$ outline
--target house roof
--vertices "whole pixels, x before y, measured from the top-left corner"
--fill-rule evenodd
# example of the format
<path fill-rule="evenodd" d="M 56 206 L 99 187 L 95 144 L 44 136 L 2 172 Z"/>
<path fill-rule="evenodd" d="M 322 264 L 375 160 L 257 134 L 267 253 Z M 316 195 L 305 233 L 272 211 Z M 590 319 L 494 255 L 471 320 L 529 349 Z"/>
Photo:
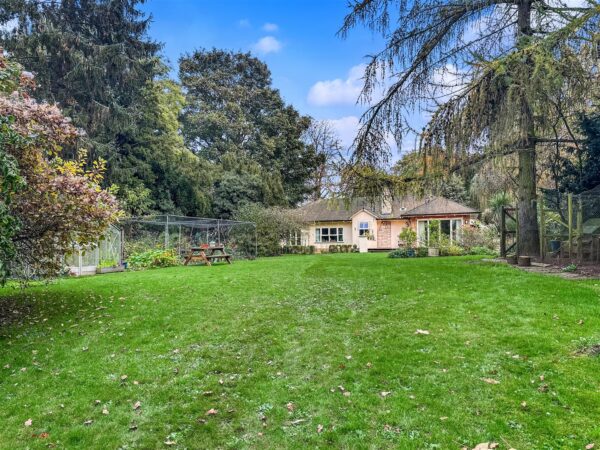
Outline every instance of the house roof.
<path fill-rule="evenodd" d="M 391 200 L 391 213 L 387 214 L 382 212 L 382 202 L 377 200 L 370 200 L 363 198 L 356 198 L 351 200 L 337 199 L 322 199 L 308 203 L 299 208 L 302 220 L 306 222 L 335 221 L 350 221 L 355 214 L 364 210 L 379 219 L 398 219 L 417 216 L 423 216 L 457 214 L 474 214 L 479 211 L 442 197 L 418 198 L 407 194 L 407 196 L 397 197 Z"/>

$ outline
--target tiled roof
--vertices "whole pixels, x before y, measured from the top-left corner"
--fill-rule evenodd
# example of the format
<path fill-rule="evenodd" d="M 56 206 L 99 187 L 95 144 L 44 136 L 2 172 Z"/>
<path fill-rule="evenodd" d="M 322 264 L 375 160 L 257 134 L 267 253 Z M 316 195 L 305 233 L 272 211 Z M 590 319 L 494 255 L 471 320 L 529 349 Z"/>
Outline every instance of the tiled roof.
<path fill-rule="evenodd" d="M 474 214 L 478 212 L 471 208 L 441 197 L 421 199 L 409 195 L 395 198 L 391 201 L 391 213 L 385 215 L 382 211 L 382 202 L 378 200 L 370 200 L 359 198 L 350 200 L 336 199 L 323 199 L 311 202 L 299 208 L 302 219 L 306 222 L 335 221 L 350 221 L 353 215 L 364 210 L 381 219 L 397 219 L 419 215 L 469 214 Z"/>

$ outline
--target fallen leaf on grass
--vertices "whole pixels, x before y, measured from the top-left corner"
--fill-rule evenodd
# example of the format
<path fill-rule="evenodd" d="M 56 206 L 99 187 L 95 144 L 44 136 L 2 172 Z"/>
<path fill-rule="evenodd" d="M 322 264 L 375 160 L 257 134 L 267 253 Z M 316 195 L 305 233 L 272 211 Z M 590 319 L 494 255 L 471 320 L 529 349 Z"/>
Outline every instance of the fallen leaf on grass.
<path fill-rule="evenodd" d="M 83 424 L 87 426 L 91 425 L 93 422 L 94 421 L 90 419 L 85 421 L 84 422 Z"/>
<path fill-rule="evenodd" d="M 475 450 L 485 450 L 494 449 L 498 448 L 499 444 L 494 442 L 490 443 L 486 442 L 485 443 L 481 443 L 477 445 L 472 449 Z"/>
<path fill-rule="evenodd" d="M 481 380 L 489 384 L 491 384 L 496 385 L 500 383 L 500 382 L 494 379 L 490 378 L 481 378 Z"/>
<path fill-rule="evenodd" d="M 392 393 L 389 391 L 384 391 L 380 392 L 380 395 L 385 398 L 386 397 L 390 395 Z"/>
<path fill-rule="evenodd" d="M 589 443 L 591 444 L 587 444 L 585 448 L 586 450 L 590 450 L 595 448 L 595 444 L 593 443 Z"/>
<path fill-rule="evenodd" d="M 428 335 L 431 333 L 427 330 L 417 329 L 415 333 L 413 334 L 418 335 Z"/>
<path fill-rule="evenodd" d="M 49 437 L 49 433 L 45 432 L 41 432 L 43 433 L 40 433 L 38 437 L 41 439 L 45 439 Z"/>
<path fill-rule="evenodd" d="M 105 415 L 109 415 L 109 410 L 105 408 L 102 410 L 102 414 Z"/>
<path fill-rule="evenodd" d="M 208 416 L 210 416 L 218 414 L 218 410 L 212 408 L 210 409 L 206 412 L 207 417 Z"/>
<path fill-rule="evenodd" d="M 317 433 L 321 433 L 323 430 L 323 425 L 321 424 L 320 423 L 317 427 Z"/>
<path fill-rule="evenodd" d="M 439 420 L 444 421 L 448 419 L 448 418 L 447 416 L 443 416 L 439 418 L 441 419 Z"/>
<path fill-rule="evenodd" d="M 167 440 L 163 443 L 168 446 L 176 445 L 176 441 Z"/>
<path fill-rule="evenodd" d="M 25 427 L 30 427 L 32 424 L 32 419 L 29 419 L 25 421 L 24 424 Z"/>
<path fill-rule="evenodd" d="M 288 402 L 286 406 L 288 411 L 291 412 L 293 412 L 295 408 L 295 406 L 292 402 Z"/>
<path fill-rule="evenodd" d="M 140 409 L 141 405 L 141 403 L 142 402 L 138 401 L 134 403 L 133 408 L 135 410 L 136 410 Z"/>
<path fill-rule="evenodd" d="M 126 375 L 122 375 L 120 378 L 120 380 L 124 382 L 125 381 L 127 380 L 128 376 Z"/>

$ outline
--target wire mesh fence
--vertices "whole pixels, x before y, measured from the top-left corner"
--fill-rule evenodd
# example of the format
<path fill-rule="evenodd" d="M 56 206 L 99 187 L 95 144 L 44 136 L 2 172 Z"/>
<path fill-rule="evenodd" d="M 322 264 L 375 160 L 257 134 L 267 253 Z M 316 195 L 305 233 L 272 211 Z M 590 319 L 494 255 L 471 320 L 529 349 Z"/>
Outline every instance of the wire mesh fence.
<path fill-rule="evenodd" d="M 540 239 L 542 260 L 566 260 L 600 263 L 600 189 L 594 189 L 578 194 L 565 193 L 554 190 L 544 190 L 540 198 Z"/>
<path fill-rule="evenodd" d="M 256 225 L 252 222 L 248 222 L 209 218 L 191 217 L 172 215 L 154 215 L 156 216 L 135 217 L 127 219 L 122 222 L 124 233 L 124 256 L 125 260 L 131 255 L 154 249 L 172 250 L 182 258 L 189 252 L 190 248 L 204 245 L 223 245 L 228 253 L 238 259 L 254 259 L 257 255 L 257 244 Z"/>

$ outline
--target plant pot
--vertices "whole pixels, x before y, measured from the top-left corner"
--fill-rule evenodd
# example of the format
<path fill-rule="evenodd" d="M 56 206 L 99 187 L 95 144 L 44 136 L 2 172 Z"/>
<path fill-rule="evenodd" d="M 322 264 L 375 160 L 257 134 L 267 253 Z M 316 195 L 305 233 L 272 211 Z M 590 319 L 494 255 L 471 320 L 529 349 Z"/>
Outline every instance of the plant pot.
<path fill-rule="evenodd" d="M 439 248 L 430 248 L 432 247 L 428 248 L 428 256 L 433 257 L 438 257 L 439 255 Z"/>

